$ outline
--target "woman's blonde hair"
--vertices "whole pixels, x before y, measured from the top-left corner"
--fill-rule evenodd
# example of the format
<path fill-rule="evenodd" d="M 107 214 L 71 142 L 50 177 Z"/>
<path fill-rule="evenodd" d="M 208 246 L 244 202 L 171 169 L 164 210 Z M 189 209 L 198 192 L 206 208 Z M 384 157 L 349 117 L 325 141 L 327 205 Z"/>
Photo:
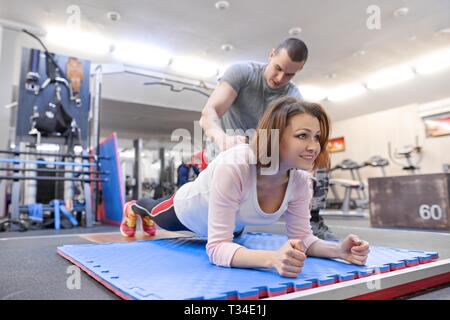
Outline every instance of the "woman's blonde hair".
<path fill-rule="evenodd" d="M 263 162 L 261 157 L 271 157 L 272 145 L 271 139 L 272 137 L 272 130 L 279 130 L 279 140 L 283 135 L 284 131 L 288 124 L 289 119 L 294 116 L 300 114 L 308 114 L 318 119 L 320 127 L 320 136 L 319 141 L 321 148 L 320 152 L 314 163 L 313 169 L 324 168 L 329 168 L 329 154 L 327 150 L 327 146 L 330 132 L 330 123 L 329 118 L 322 106 L 318 103 L 308 102 L 290 96 L 286 96 L 273 101 L 265 112 L 258 125 L 255 135 L 252 140 L 252 147 L 257 157 L 257 167 L 268 167 L 271 165 Z M 263 145 L 259 144 L 268 141 Z M 263 140 L 261 135 L 265 136 Z"/>

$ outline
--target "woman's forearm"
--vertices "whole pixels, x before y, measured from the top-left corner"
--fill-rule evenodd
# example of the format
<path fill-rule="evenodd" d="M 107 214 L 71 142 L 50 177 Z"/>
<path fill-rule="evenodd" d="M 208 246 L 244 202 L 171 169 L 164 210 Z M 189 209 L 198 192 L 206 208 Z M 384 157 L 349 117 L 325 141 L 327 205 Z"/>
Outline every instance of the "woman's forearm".
<path fill-rule="evenodd" d="M 231 262 L 231 267 L 250 268 L 273 268 L 273 265 L 276 252 L 268 250 L 253 250 L 242 247 L 236 251 Z M 320 240 L 318 240 L 309 247 L 306 253 L 307 256 L 321 257 L 326 258 L 341 258 L 340 244 L 330 243 Z"/>
<path fill-rule="evenodd" d="M 231 267 L 248 268 L 273 268 L 273 259 L 275 252 L 268 250 L 253 250 L 242 247 L 237 250 L 234 255 L 231 262 Z"/>
<path fill-rule="evenodd" d="M 306 252 L 307 256 L 321 257 L 326 258 L 340 258 L 341 256 L 340 244 L 334 243 L 330 243 L 320 240 L 318 240 L 311 245 Z"/>

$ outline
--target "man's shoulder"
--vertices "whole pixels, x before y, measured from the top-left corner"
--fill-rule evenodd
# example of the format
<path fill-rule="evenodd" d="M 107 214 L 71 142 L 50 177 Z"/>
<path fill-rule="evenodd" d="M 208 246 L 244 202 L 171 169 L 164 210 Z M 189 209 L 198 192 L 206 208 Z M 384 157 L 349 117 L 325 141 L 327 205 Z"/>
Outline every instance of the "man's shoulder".
<path fill-rule="evenodd" d="M 241 70 L 249 72 L 258 72 L 264 69 L 265 65 L 264 63 L 253 61 L 240 61 L 231 65 L 230 68 L 240 69 Z"/>
<path fill-rule="evenodd" d="M 291 82 L 290 81 L 287 85 L 285 93 L 286 95 L 293 96 L 297 98 L 303 98 L 298 87 L 295 83 Z"/>

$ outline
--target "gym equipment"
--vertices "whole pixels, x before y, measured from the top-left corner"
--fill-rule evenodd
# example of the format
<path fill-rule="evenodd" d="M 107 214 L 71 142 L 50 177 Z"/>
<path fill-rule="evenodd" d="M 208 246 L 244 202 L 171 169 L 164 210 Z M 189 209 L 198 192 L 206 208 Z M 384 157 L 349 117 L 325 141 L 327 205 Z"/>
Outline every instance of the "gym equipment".
<path fill-rule="evenodd" d="M 361 165 L 354 161 L 350 159 L 346 159 L 341 162 L 340 166 L 341 170 L 346 170 L 350 171 L 352 178 L 354 181 L 358 181 L 360 184 L 360 188 L 356 189 L 358 197 L 358 199 L 365 203 L 367 199 L 367 196 L 365 191 L 366 187 L 362 179 L 359 170 L 365 165 Z"/>
<path fill-rule="evenodd" d="M 364 162 L 363 166 L 368 166 L 373 167 L 380 168 L 382 172 L 382 176 L 385 177 L 386 175 L 386 173 L 384 167 L 385 167 L 389 165 L 389 161 L 386 159 L 379 156 L 373 156 Z"/>
<path fill-rule="evenodd" d="M 282 299 L 286 293 L 301 291 L 305 293 L 314 288 L 327 286 L 330 290 L 343 283 L 356 284 L 362 279 L 371 280 L 371 275 L 395 275 L 394 271 L 416 266 L 416 269 L 439 258 L 437 253 L 412 250 L 377 247 L 372 247 L 366 266 L 353 265 L 337 260 L 308 257 L 301 274 L 296 279 L 282 277 L 274 270 L 258 269 L 223 268 L 210 263 L 205 250 L 206 239 L 197 237 L 187 238 L 165 239 L 100 244 L 68 245 L 57 248 L 58 254 L 80 267 L 87 273 L 121 298 L 149 300 L 160 299 L 221 299 L 233 300 L 242 299 L 254 299 L 278 296 Z M 245 233 L 234 241 L 251 249 L 277 250 L 287 241 L 287 236 L 262 233 Z M 450 282 L 450 265 L 447 261 L 446 271 L 440 279 L 445 282 Z M 373 287 L 367 286 L 364 293 L 372 293 L 378 291 Z"/>
<path fill-rule="evenodd" d="M 90 103 L 89 84 L 89 77 L 83 77 L 90 72 L 90 62 L 85 60 L 50 53 L 40 39 L 27 31 L 22 31 L 39 41 L 44 50 L 22 48 L 22 62 L 20 80 L 24 85 L 19 86 L 19 92 L 16 131 L 16 144 L 25 141 L 36 145 L 41 143 L 43 138 L 64 145 L 68 145 L 70 150 L 76 144 L 82 145 L 85 150 L 87 146 L 88 127 Z"/>
<path fill-rule="evenodd" d="M 450 173 L 440 173 L 438 174 L 428 174 L 373 178 L 369 178 L 370 206 L 370 211 L 371 225 L 375 227 L 400 227 L 450 230 Z"/>
<path fill-rule="evenodd" d="M 43 205 L 41 204 L 32 204 L 34 205 L 30 205 L 26 206 L 28 207 L 27 213 L 28 211 L 28 217 L 31 221 L 43 223 L 44 219 L 43 212 Z"/>
<path fill-rule="evenodd" d="M 71 162 L 55 161 L 35 160 L 30 160 L 10 159 L 0 159 L 0 163 L 21 164 L 40 164 L 44 165 L 65 166 L 74 166 L 89 167 L 93 167 L 97 165 L 94 163 L 87 163 Z M 56 153 L 55 156 L 59 156 Z"/>
<path fill-rule="evenodd" d="M 41 135 L 54 135 L 67 137 L 69 146 L 73 145 L 74 135 L 79 144 L 81 141 L 81 134 L 75 119 L 68 112 L 64 105 L 65 103 L 61 95 L 61 84 L 69 90 L 69 97 L 71 101 L 76 100 L 76 106 L 80 106 L 81 100 L 78 93 L 78 98 L 74 97 L 71 84 L 66 80 L 62 71 L 54 59 L 54 55 L 45 50 L 47 80 L 41 85 L 35 86 L 34 88 L 39 87 L 39 90 L 34 90 L 34 95 L 39 95 L 49 84 L 53 84 L 55 89 L 53 100 L 46 104 L 45 108 L 40 110 L 39 105 L 34 105 L 33 109 L 33 113 L 30 119 L 32 127 L 28 134 L 37 136 L 37 143 L 40 143 Z M 34 65 L 35 55 L 33 51 L 30 56 L 31 60 L 30 65 Z M 28 71 L 26 82 L 30 79 L 30 74 L 34 74 L 34 71 Z M 38 60 L 40 54 L 38 54 Z"/>
<path fill-rule="evenodd" d="M 443 172 L 446 173 L 450 173 L 450 164 L 444 164 L 443 167 Z"/>
<path fill-rule="evenodd" d="M 149 82 L 144 83 L 144 85 L 148 86 L 149 85 L 157 85 L 168 86 L 172 92 L 177 92 L 177 93 L 187 90 L 185 91 L 190 91 L 198 93 L 207 97 L 211 95 L 193 86 L 185 86 L 177 87 L 172 83 L 170 83 L 163 79 L 164 80 L 159 81 Z M 204 90 L 208 90 L 209 89 L 205 86 L 200 87 Z"/>
<path fill-rule="evenodd" d="M 105 140 L 100 147 L 96 157 L 85 154 L 81 155 L 68 154 L 72 159 L 81 158 L 82 162 L 55 161 L 10 159 L 0 159 L 0 163 L 5 163 L 13 166 L 0 168 L 1 171 L 11 171 L 12 175 L 4 176 L 0 176 L 0 180 L 12 180 L 13 184 L 11 202 L 11 220 L 9 224 L 14 232 L 19 225 L 20 230 L 28 229 L 20 217 L 20 188 L 19 181 L 24 180 L 49 181 L 73 181 L 83 183 L 84 195 L 86 200 L 82 209 L 86 214 L 86 226 L 89 227 L 93 226 L 94 217 L 92 210 L 91 185 L 99 183 L 104 192 L 103 197 L 104 203 L 108 216 L 111 214 L 115 218 L 108 219 L 104 222 L 109 222 L 120 223 L 123 205 L 121 187 L 119 179 L 120 175 L 118 164 L 118 157 L 116 143 L 116 135 L 113 134 Z M 78 167 L 82 169 L 73 170 L 46 168 L 24 168 L 16 167 L 20 164 L 38 164 L 42 165 Z M 6 153 L 13 154 L 17 156 L 23 155 L 50 155 L 57 158 L 61 154 L 57 154 L 12 150 L 0 150 L 0 153 Z M 62 176 L 43 176 L 38 174 L 40 173 L 71 173 L 72 177 Z M 35 172 L 39 175 L 33 176 L 23 176 L 19 174 L 22 172 Z M 64 209 L 58 209 L 57 215 L 67 213 Z M 95 162 L 87 162 L 94 159 L 98 160 Z M 55 223 L 55 228 L 59 224 Z"/>
<path fill-rule="evenodd" d="M 28 72 L 26 76 L 25 89 L 32 92 L 37 95 L 39 93 L 40 89 L 39 78 L 40 80 L 39 68 L 40 54 L 39 50 L 33 49 L 31 49 Z"/>
<path fill-rule="evenodd" d="M 107 178 L 103 179 L 91 178 L 81 178 L 63 177 L 59 177 L 37 176 L 8 176 L 4 176 L 0 175 L 0 180 L 34 180 L 38 181 L 38 180 L 59 181 L 79 181 L 84 182 L 88 181 L 101 182 L 108 182 Z"/>
<path fill-rule="evenodd" d="M 338 206 L 341 210 L 344 215 L 350 214 L 350 209 L 356 209 L 358 213 L 362 213 L 363 208 L 357 205 L 351 198 L 352 191 L 355 190 L 357 191 L 361 189 L 361 185 L 358 181 L 342 179 L 330 179 L 329 183 L 334 199 L 327 199 L 327 207 L 334 207 Z M 344 195 L 343 200 L 341 200 L 335 188 L 337 186 L 343 187 L 345 191 Z"/>
<path fill-rule="evenodd" d="M 4 167 L 0 167 L 0 171 L 19 172 L 53 173 L 72 173 L 74 177 L 77 177 L 81 175 L 85 175 L 108 174 L 108 171 L 104 171 L 92 170 L 90 167 L 95 165 L 71 162 L 46 161 L 40 160 L 31 160 L 9 159 L 0 159 L 0 163 L 15 164 L 21 163 L 36 164 L 58 166 L 81 166 L 82 170 L 71 170 L 51 168 L 40 168 L 36 169 L 30 168 Z M 62 154 L 20 151 L 4 150 L 0 150 L 0 153 L 10 154 L 14 154 L 15 156 L 26 155 L 61 157 L 68 157 L 86 159 L 92 158 L 92 157 L 70 154 Z M 79 178 L 50 177 L 44 177 L 40 176 L 32 177 L 24 177 L 0 176 L 0 179 L 19 180 L 54 180 L 83 181 L 87 180 L 92 181 L 101 181 L 100 179 L 92 178 L 81 179 Z"/>
<path fill-rule="evenodd" d="M 0 171 L 27 172 L 56 173 L 71 173 L 75 176 L 91 174 L 108 174 L 108 171 L 99 171 L 95 170 L 87 171 L 81 170 L 83 171 L 75 170 L 55 169 L 41 168 L 37 169 L 23 168 L 10 168 L 0 167 Z"/>
<path fill-rule="evenodd" d="M 65 207 L 63 203 L 62 204 L 60 200 L 52 200 L 54 201 L 49 204 L 52 205 L 53 203 L 54 208 L 55 228 L 56 230 L 60 230 L 61 213 L 75 226 L 79 225 L 78 224 L 76 220 L 71 214 Z"/>
<path fill-rule="evenodd" d="M 107 159 L 107 157 L 103 156 L 95 156 L 78 154 L 70 153 L 54 153 L 40 152 L 24 151 L 10 150 L 6 150 L 0 149 L 0 153 L 3 154 L 12 154 L 17 156 L 20 155 L 29 155 L 44 156 L 48 156 L 52 157 L 56 156 L 60 157 L 75 158 L 91 160 L 92 158 Z"/>
<path fill-rule="evenodd" d="M 86 213 L 86 226 L 91 228 L 94 218 L 91 208 L 93 202 L 96 211 L 100 196 L 98 188 L 90 189 L 101 184 L 108 188 L 110 171 L 100 169 L 100 161 L 108 162 L 108 159 L 100 159 L 99 154 L 100 126 L 99 122 L 100 108 L 101 75 L 96 68 L 95 86 L 92 103 L 92 133 L 88 130 L 90 126 L 89 118 L 91 105 L 90 82 L 90 61 L 51 53 L 37 36 L 26 30 L 20 30 L 38 41 L 42 50 L 23 48 L 22 52 L 17 109 L 15 137 L 10 139 L 16 147 L 11 150 L 0 150 L 0 153 L 14 155 L 9 159 L 0 159 L 4 166 L 0 168 L 6 175 L 0 175 L 1 180 L 12 180 L 10 213 L 12 219 L 3 224 L 14 228 L 18 226 L 23 230 L 20 214 L 20 198 L 25 194 L 24 202 L 29 203 L 36 197 L 36 187 L 42 187 L 45 181 L 57 181 L 54 185 L 56 200 L 61 197 L 75 201 L 72 197 L 77 191 L 81 202 L 86 201 L 84 209 Z M 58 144 L 63 152 L 58 154 L 28 151 L 28 147 L 35 148 L 42 143 Z M 18 159 L 22 155 L 48 156 L 62 161 L 53 161 Z M 83 149 L 81 156 L 72 154 L 75 144 Z M 21 188 L 22 180 L 34 180 L 38 182 L 25 182 L 25 187 Z M 97 143 L 89 146 L 88 135 Z M 90 149 L 97 150 L 96 155 L 88 155 Z M 83 159 L 79 163 L 67 159 Z M 38 167 L 48 165 L 59 168 Z M 67 170 L 66 166 L 71 166 L 75 170 Z M 119 198 L 120 192 L 115 195 Z"/>
<path fill-rule="evenodd" d="M 358 164 L 354 161 L 349 159 L 345 159 L 339 164 L 333 167 L 330 171 L 331 172 L 339 169 L 349 171 L 351 172 L 352 180 L 344 179 L 339 179 L 333 178 L 329 180 L 330 188 L 333 195 L 333 200 L 327 198 L 327 207 L 332 207 L 336 208 L 336 206 L 341 210 L 343 215 L 350 215 L 350 209 L 356 209 L 356 214 L 361 216 L 368 203 L 368 200 L 364 192 L 366 188 L 364 183 L 362 181 L 359 171 L 363 166 Z M 345 191 L 344 198 L 341 199 L 335 187 L 337 186 L 343 187 Z M 352 199 L 352 191 L 356 191 L 359 199 Z"/>
<path fill-rule="evenodd" d="M 102 169 L 109 172 L 108 181 L 105 182 L 101 181 L 101 188 L 104 210 L 99 213 L 97 217 L 99 220 L 109 224 L 120 225 L 122 219 L 123 209 L 125 201 L 124 194 L 125 190 L 121 188 L 124 184 L 122 175 L 120 170 L 119 159 L 119 155 L 117 147 L 117 137 L 115 133 L 113 133 L 99 144 L 99 154 L 103 156 L 107 156 L 107 159 L 100 159 L 100 165 Z M 107 177 L 103 174 L 99 174 L 101 179 L 105 179 Z"/>
<path fill-rule="evenodd" d="M 81 91 L 81 81 L 82 81 L 84 77 L 83 72 L 83 65 L 81 61 L 74 57 L 70 57 L 67 62 L 67 78 L 69 79 L 70 83 L 70 88 L 72 89 L 73 95 L 73 96 L 77 101 L 81 101 L 80 97 Z"/>
<path fill-rule="evenodd" d="M 389 165 L 389 161 L 386 159 L 379 156 L 373 156 L 361 164 L 359 164 L 352 160 L 348 159 L 345 160 L 331 169 L 330 172 L 338 169 L 345 170 L 350 170 L 353 180 L 339 179 L 330 179 L 330 189 L 333 195 L 333 198 L 327 200 L 327 207 L 332 208 L 340 208 L 343 214 L 349 214 L 350 209 L 356 209 L 357 214 L 362 214 L 364 209 L 368 207 L 368 197 L 366 193 L 368 185 L 362 180 L 359 169 L 366 167 L 372 167 L 381 168 L 382 176 L 386 176 L 385 167 Z M 338 186 L 345 188 L 345 193 L 343 199 L 340 198 L 335 187 Z M 356 191 L 358 194 L 358 199 L 352 199 L 352 191 Z"/>
<path fill-rule="evenodd" d="M 390 159 L 396 164 L 402 167 L 402 169 L 407 171 L 411 174 L 416 174 L 419 169 L 420 169 L 419 165 L 422 159 L 422 151 L 421 153 L 422 148 L 418 145 L 416 136 L 416 146 L 407 145 L 399 149 L 395 149 L 392 153 L 391 146 L 391 142 L 388 143 L 388 151 Z M 399 159 L 406 159 L 407 165 L 405 166 L 397 161 Z"/>
<path fill-rule="evenodd" d="M 62 227 L 66 229 L 72 228 L 78 226 L 78 222 L 70 211 L 66 207 L 62 200 L 51 200 L 48 205 L 40 204 L 41 203 L 26 205 L 20 207 L 20 212 L 28 215 L 28 219 L 21 219 L 20 223 L 21 227 L 21 231 L 34 230 L 40 229 L 48 227 L 53 227 L 58 230 Z M 80 208 L 72 209 L 77 210 L 84 209 L 84 207 Z M 46 215 L 43 213 L 49 213 L 50 215 Z"/>
<path fill-rule="evenodd" d="M 55 167 L 60 166 L 68 166 L 85 168 L 89 170 L 98 166 L 94 163 L 88 163 L 86 156 L 83 162 L 49 161 L 39 160 L 5 159 L 0 159 L 0 163 L 10 164 L 12 166 L 7 168 L 3 167 L 2 170 L 11 171 L 12 175 L 6 175 L 0 176 L 0 180 L 11 180 L 12 182 L 10 211 L 11 229 L 13 231 L 17 230 L 17 225 L 22 220 L 20 216 L 20 200 L 21 194 L 20 181 L 26 180 L 43 181 L 66 181 L 81 182 L 84 186 L 84 191 L 85 199 L 91 199 L 91 193 L 90 182 L 97 182 L 108 183 L 108 177 L 93 177 L 91 173 L 81 170 L 61 170 L 57 173 L 55 172 L 56 176 L 42 175 L 42 174 L 51 172 L 53 168 L 19 168 L 20 164 L 50 165 Z M 90 201 L 85 201 L 86 222 L 86 226 L 92 227 L 92 218 L 91 205 Z M 34 176 L 24 176 L 20 174 L 29 171 L 38 173 Z M 67 173 L 65 171 L 73 172 L 71 176 L 57 176 L 58 173 Z M 20 155 L 20 150 L 15 150 L 16 154 Z M 57 157 L 59 155 L 55 154 L 53 156 Z M 24 226 L 19 228 L 23 230 Z M 95 170 L 98 171 L 105 171 L 103 170 Z M 57 195 L 55 197 L 61 197 Z"/>

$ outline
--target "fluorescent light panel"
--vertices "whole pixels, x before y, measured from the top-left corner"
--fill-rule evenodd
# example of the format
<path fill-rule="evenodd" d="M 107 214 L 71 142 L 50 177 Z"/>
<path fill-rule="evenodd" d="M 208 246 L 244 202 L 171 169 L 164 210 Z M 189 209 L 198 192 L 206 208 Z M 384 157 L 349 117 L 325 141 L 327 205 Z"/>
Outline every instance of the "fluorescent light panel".
<path fill-rule="evenodd" d="M 411 63 L 418 74 L 424 74 L 424 75 L 433 73 L 441 71 L 446 69 L 450 67 L 450 48 L 446 48 L 431 53 L 420 58 L 416 60 Z"/>
<path fill-rule="evenodd" d="M 154 67 L 162 68 L 168 66 L 171 58 L 170 54 L 166 51 L 158 47 L 137 43 L 127 42 L 123 42 L 116 45 L 113 54 L 113 56 L 117 59 L 132 65 Z"/>
<path fill-rule="evenodd" d="M 364 86 L 360 84 L 354 83 L 356 84 L 349 84 L 338 87 L 329 91 L 327 97 L 329 101 L 340 101 L 352 98 L 359 95 L 363 94 L 366 90 Z"/>
<path fill-rule="evenodd" d="M 298 87 L 302 96 L 305 100 L 312 101 L 320 101 L 325 99 L 326 97 L 326 91 L 321 88 L 314 86 L 304 85 L 299 85 Z"/>
<path fill-rule="evenodd" d="M 218 66 L 214 64 L 207 61 L 195 58 L 189 57 L 175 57 L 170 66 L 175 72 L 187 75 L 196 77 L 207 78 L 212 77 L 217 75 L 219 68 Z"/>
<path fill-rule="evenodd" d="M 51 27 L 47 29 L 47 40 L 55 45 L 76 51 L 81 51 L 87 53 L 100 55 L 109 53 L 111 45 L 111 41 L 106 38 L 102 36 L 97 34 L 79 31 L 74 30 L 66 28 L 61 28 Z"/>
<path fill-rule="evenodd" d="M 381 70 L 373 74 L 368 78 L 366 82 L 367 88 L 372 89 L 378 89 L 397 84 L 411 79 L 415 76 L 413 71 L 410 66 L 404 65 L 393 67 Z"/>

